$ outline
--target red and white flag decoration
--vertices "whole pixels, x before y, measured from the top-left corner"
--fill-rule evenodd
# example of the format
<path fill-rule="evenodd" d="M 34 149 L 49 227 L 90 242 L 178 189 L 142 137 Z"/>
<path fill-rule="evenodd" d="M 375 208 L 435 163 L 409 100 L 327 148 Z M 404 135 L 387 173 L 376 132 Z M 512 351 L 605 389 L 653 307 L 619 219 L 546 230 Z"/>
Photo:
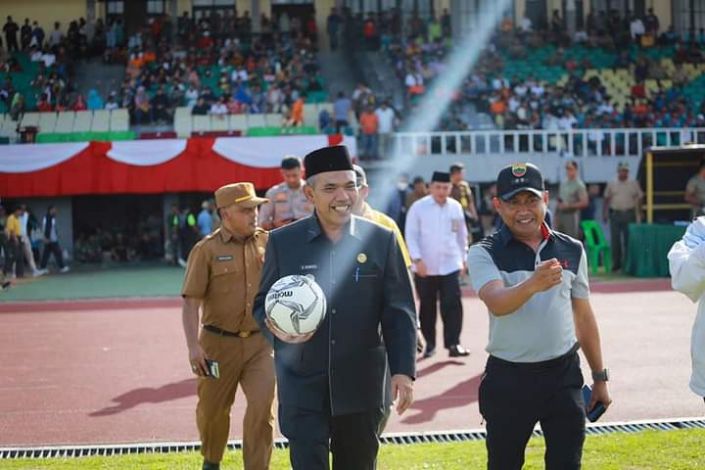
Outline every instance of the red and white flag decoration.
<path fill-rule="evenodd" d="M 309 136 L 252 137 L 218 138 L 198 137 L 187 139 L 140 140 L 136 141 L 9 145 L 0 147 L 0 196 L 5 197 L 66 196 L 84 194 L 136 194 L 193 191 L 211 192 L 220 185 L 238 181 L 251 181 L 259 189 L 266 189 L 280 181 L 279 168 L 281 160 L 286 155 L 304 156 L 308 152 L 327 145 L 347 145 L 352 157 L 356 155 L 355 137 L 315 135 Z"/>

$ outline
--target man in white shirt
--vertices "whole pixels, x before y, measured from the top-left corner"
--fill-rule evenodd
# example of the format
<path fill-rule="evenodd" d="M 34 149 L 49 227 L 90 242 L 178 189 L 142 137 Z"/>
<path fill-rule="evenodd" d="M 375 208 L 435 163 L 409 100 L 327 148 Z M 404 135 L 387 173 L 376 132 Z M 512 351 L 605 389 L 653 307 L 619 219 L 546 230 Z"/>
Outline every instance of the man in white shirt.
<path fill-rule="evenodd" d="M 420 302 L 420 316 L 421 329 L 427 345 L 424 357 L 430 357 L 436 353 L 436 327 L 437 311 L 436 306 L 439 296 L 441 315 L 444 326 L 444 347 L 449 350 L 450 357 L 460 357 L 469 355 L 468 351 L 459 344 L 462 327 L 463 313 L 459 280 L 460 273 L 466 269 L 467 231 L 462 207 L 459 202 L 449 197 L 451 190 L 450 174 L 446 172 L 434 172 L 430 188 L 430 195 L 424 197 L 413 204 L 407 214 L 405 233 L 415 275 L 415 279 Z"/>
<path fill-rule="evenodd" d="M 378 133 L 380 144 L 380 150 L 383 158 L 389 150 L 389 146 L 391 135 L 394 131 L 396 116 L 394 110 L 389 105 L 388 101 L 386 100 L 381 103 L 381 105 L 375 112 L 378 119 Z"/>
<path fill-rule="evenodd" d="M 668 254 L 670 271 L 672 278 L 671 282 L 673 289 L 685 294 L 694 302 L 698 301 L 698 309 L 691 336 L 691 350 L 692 372 L 690 382 L 690 388 L 697 395 L 705 398 L 705 284 L 702 280 L 705 280 L 705 217 L 700 216 L 688 228 L 682 240 L 675 243 Z"/>

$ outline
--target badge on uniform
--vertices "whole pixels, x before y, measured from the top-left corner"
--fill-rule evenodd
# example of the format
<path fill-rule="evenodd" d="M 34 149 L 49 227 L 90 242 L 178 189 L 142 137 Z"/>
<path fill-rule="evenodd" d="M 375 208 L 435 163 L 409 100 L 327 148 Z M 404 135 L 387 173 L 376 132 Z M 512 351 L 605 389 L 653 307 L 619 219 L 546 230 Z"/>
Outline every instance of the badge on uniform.
<path fill-rule="evenodd" d="M 222 255 L 216 257 L 217 261 L 222 262 L 228 261 L 232 261 L 233 260 L 233 256 L 231 255 Z"/>
<path fill-rule="evenodd" d="M 357 259 L 358 263 L 363 264 L 367 261 L 367 255 L 364 253 L 360 253 L 357 255 Z"/>

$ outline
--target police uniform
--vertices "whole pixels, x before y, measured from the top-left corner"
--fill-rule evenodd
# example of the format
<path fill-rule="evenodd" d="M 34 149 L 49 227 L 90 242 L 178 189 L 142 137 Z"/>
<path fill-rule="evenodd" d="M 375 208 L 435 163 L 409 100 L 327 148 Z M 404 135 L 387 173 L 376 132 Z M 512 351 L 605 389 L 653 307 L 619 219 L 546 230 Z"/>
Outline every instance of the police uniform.
<path fill-rule="evenodd" d="M 307 217 L 313 213 L 313 205 L 306 199 L 303 189 L 306 182 L 302 181 L 298 189 L 293 189 L 288 186 L 286 182 L 275 185 L 266 192 L 265 196 L 270 202 L 262 205 L 259 214 L 259 225 L 264 226 L 271 225 L 277 228 L 284 221 L 292 222 Z"/>
<path fill-rule="evenodd" d="M 238 383 L 247 397 L 247 407 L 243 427 L 243 456 L 246 469 L 268 469 L 273 443 L 273 405 L 275 381 L 271 346 L 260 330 L 252 315 L 253 301 L 259 285 L 268 233 L 258 228 L 252 237 L 243 239 L 222 226 L 196 244 L 190 253 L 181 296 L 202 299 L 202 325 L 199 342 L 207 358 L 219 362 L 220 378 L 199 377 L 198 388 L 197 423 L 202 443 L 202 453 L 206 461 L 214 463 L 220 462 L 227 442 L 230 425 L 230 412 Z M 240 183 L 222 188 L 224 194 L 216 192 L 217 207 L 225 207 L 243 198 L 256 200 L 251 183 Z"/>
<path fill-rule="evenodd" d="M 612 255 L 614 261 L 613 270 L 621 269 L 628 250 L 628 228 L 629 224 L 636 222 L 637 215 L 636 212 L 639 200 L 643 197 L 643 193 L 637 181 L 629 180 L 621 181 L 617 179 L 608 183 L 604 195 L 605 199 L 609 199 L 609 215 Z M 620 169 L 629 167 L 620 164 Z"/>
<path fill-rule="evenodd" d="M 578 239 L 580 232 L 580 209 L 559 209 L 557 216 L 557 227 L 561 232 Z M 587 191 L 584 182 L 577 178 L 574 180 L 567 180 L 560 183 L 559 188 L 559 200 L 565 203 L 574 204 L 578 202 L 582 197 L 587 195 Z"/>
<path fill-rule="evenodd" d="M 340 240 L 334 243 L 326 237 L 315 215 L 271 232 L 259 292 L 255 300 L 254 315 L 261 328 L 265 329 L 264 301 L 269 288 L 281 277 L 294 274 L 312 274 L 326 295 L 327 309 L 324 321 L 316 332 L 307 342 L 295 344 L 284 342 L 269 334 L 274 346 L 279 406 L 279 422 L 282 433 L 288 438 L 291 464 L 294 470 L 327 470 L 330 450 L 334 469 L 366 470 L 374 468 L 379 445 L 378 432 L 385 405 L 390 402 L 388 386 L 385 379 L 388 373 L 415 377 L 415 352 L 416 336 L 413 297 L 405 263 L 392 232 L 363 218 L 352 216 Z M 313 152 L 305 158 L 308 175 L 328 171 L 353 170 L 346 151 L 344 160 L 338 150 Z"/>

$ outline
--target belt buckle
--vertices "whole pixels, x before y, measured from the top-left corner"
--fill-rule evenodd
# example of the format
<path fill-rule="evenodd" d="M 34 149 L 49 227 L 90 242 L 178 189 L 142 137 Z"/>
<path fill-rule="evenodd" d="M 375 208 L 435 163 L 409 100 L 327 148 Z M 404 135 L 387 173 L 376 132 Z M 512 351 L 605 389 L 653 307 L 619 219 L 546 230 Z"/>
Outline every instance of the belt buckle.
<path fill-rule="evenodd" d="M 250 336 L 251 334 L 251 332 L 247 331 L 241 331 L 237 333 L 238 337 L 242 338 L 246 338 Z"/>

